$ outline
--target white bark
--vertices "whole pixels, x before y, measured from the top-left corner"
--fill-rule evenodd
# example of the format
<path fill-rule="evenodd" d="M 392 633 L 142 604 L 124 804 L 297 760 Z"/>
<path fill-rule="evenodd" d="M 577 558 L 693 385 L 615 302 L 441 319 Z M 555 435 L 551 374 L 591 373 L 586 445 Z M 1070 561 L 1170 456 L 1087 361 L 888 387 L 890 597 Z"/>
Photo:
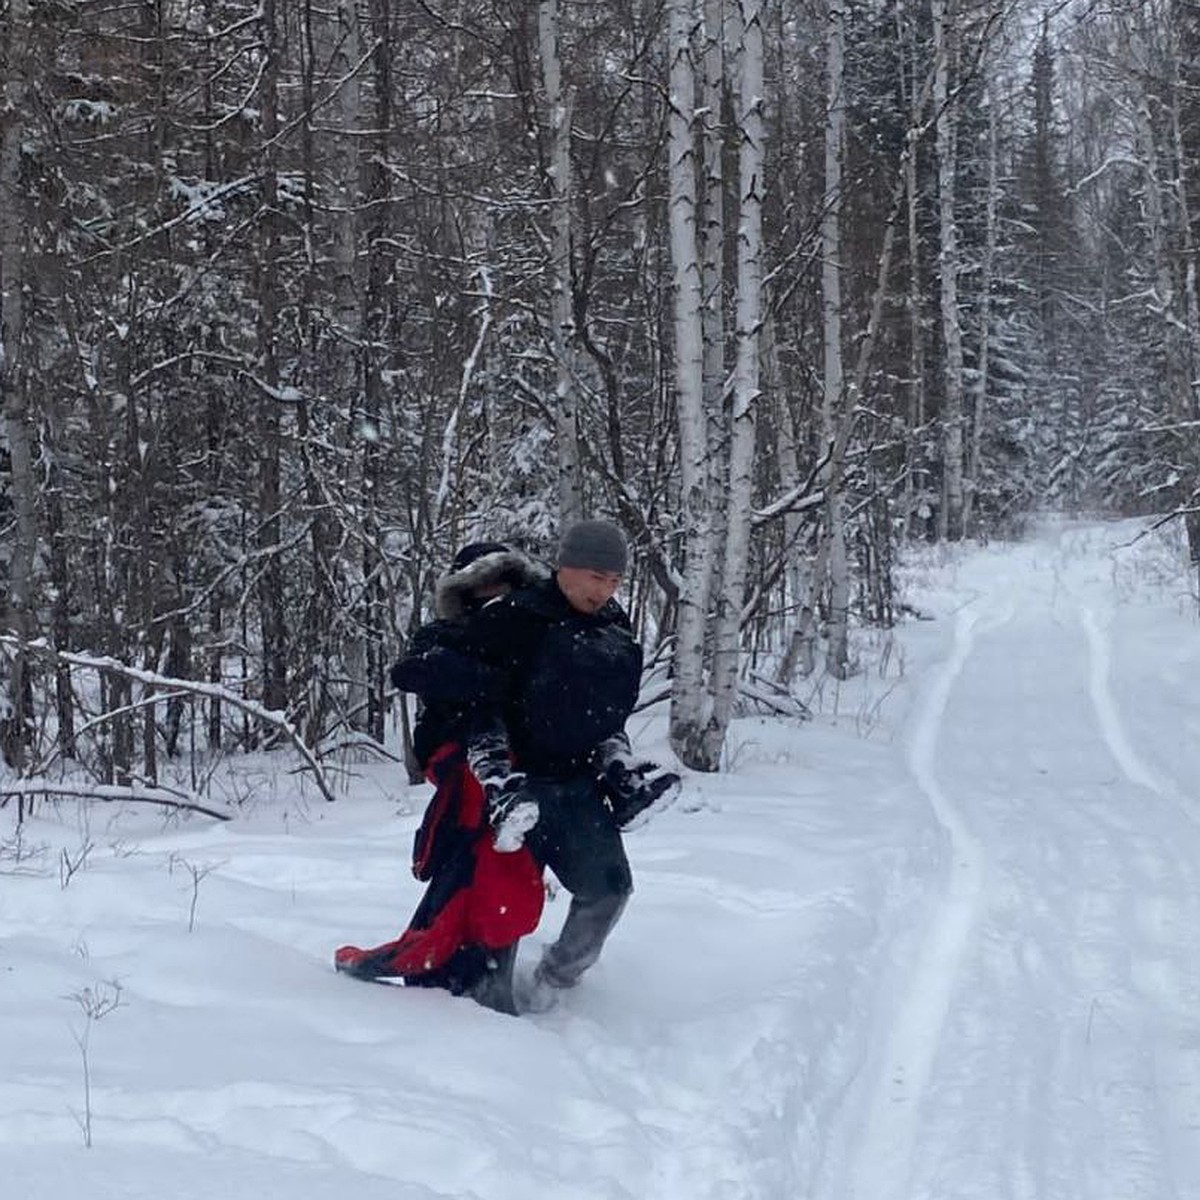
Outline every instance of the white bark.
<path fill-rule="evenodd" d="M 685 562 L 679 593 L 669 735 L 674 749 L 685 764 L 697 763 L 700 742 L 710 714 L 704 667 L 704 647 L 712 557 L 711 530 L 711 487 L 703 384 L 702 281 L 697 239 L 697 175 L 693 133 L 696 83 L 691 41 L 696 22 L 695 0 L 671 0 L 668 11 L 669 99 L 669 219 L 674 301 L 675 398 L 680 442 L 681 507 L 680 521 L 685 547 Z"/>
<path fill-rule="evenodd" d="M 762 235 L 765 153 L 764 90 L 764 56 L 761 0 L 736 0 L 728 27 L 736 33 L 735 50 L 738 64 L 739 212 L 737 251 L 736 348 L 730 428 L 729 477 L 724 566 L 714 634 L 713 677 L 713 716 L 706 737 L 706 758 L 716 767 L 737 695 L 740 661 L 740 627 L 747 572 L 752 513 L 756 410 L 760 392 L 760 353 L 762 322 L 763 240 Z"/>
<path fill-rule="evenodd" d="M 578 440 L 577 401 L 571 358 L 573 319 L 570 271 L 571 193 L 570 145 L 571 141 L 571 106 L 562 86 L 559 47 L 559 17 L 557 0 L 541 0 L 539 7 L 539 45 L 551 141 L 549 184 L 551 199 L 551 337 L 556 369 L 555 415 L 558 468 L 559 519 L 564 525 L 584 517 Z"/>
<path fill-rule="evenodd" d="M 953 57 L 954 0 L 932 0 L 933 29 L 936 60 L 934 94 L 936 113 L 936 152 L 939 188 L 939 252 L 941 323 L 944 349 L 943 448 L 943 502 L 940 518 L 941 535 L 954 541 L 962 537 L 963 495 L 963 441 L 964 377 L 962 333 L 958 299 L 959 247 L 955 217 L 956 167 L 956 110 L 949 91 Z"/>
<path fill-rule="evenodd" d="M 702 141 L 703 180 L 698 221 L 702 260 L 702 324 L 704 348 L 703 374 L 710 475 L 714 481 L 727 478 L 729 447 L 725 396 L 728 368 L 725 307 L 726 193 L 722 115 L 727 88 L 725 64 L 733 58 L 726 53 L 726 0 L 703 0 L 702 67 L 699 131 Z M 706 610 L 711 612 L 721 585 L 723 563 L 719 535 L 727 520 L 725 489 L 718 485 L 711 488 L 712 524 L 715 540 L 711 562 Z M 706 642 L 707 657 L 711 659 L 712 643 Z"/>

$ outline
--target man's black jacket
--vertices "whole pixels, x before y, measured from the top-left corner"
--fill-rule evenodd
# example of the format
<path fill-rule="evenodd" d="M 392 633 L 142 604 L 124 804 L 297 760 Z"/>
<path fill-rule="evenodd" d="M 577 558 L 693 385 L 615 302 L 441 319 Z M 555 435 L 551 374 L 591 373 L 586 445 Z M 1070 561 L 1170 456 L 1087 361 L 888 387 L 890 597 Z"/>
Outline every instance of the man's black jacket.
<path fill-rule="evenodd" d="M 517 590 L 474 614 L 470 622 L 454 631 L 453 644 L 434 647 L 423 658 L 423 671 L 439 678 L 442 686 L 471 677 L 460 656 L 497 672 L 497 714 L 503 719 L 517 766 L 528 775 L 567 778 L 594 770 L 590 755 L 602 741 L 620 733 L 637 700 L 643 655 L 631 632 L 629 619 L 619 604 L 611 600 L 594 616 L 572 608 L 553 577 Z"/>

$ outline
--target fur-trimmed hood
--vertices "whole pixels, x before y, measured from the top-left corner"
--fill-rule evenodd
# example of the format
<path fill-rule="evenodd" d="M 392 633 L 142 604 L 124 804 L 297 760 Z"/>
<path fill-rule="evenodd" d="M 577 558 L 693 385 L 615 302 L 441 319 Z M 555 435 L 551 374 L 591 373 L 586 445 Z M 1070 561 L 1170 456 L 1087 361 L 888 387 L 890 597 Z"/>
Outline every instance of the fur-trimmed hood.
<path fill-rule="evenodd" d="M 453 620 L 461 618 L 470 610 L 476 589 L 503 582 L 509 583 L 513 588 L 524 587 L 548 578 L 551 572 L 549 567 L 530 558 L 520 551 L 510 549 L 485 554 L 458 570 L 448 572 L 438 580 L 435 590 L 435 612 L 439 618 Z"/>

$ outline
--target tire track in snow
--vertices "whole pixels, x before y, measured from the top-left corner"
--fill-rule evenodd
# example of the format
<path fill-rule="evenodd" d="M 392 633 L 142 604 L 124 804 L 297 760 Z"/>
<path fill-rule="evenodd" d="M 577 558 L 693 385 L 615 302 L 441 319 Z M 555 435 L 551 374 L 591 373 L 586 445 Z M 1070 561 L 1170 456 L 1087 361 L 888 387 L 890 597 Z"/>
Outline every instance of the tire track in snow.
<path fill-rule="evenodd" d="M 948 843 L 949 876 L 945 893 L 938 899 L 921 953 L 892 1020 L 868 1106 L 864 1131 L 856 1147 L 849 1196 L 856 1200 L 910 1200 L 908 1186 L 919 1112 L 950 1005 L 954 986 L 975 919 L 986 871 L 983 848 L 968 828 L 954 803 L 942 790 L 937 780 L 936 755 L 944 717 L 954 686 L 973 650 L 979 615 L 967 608 L 958 613 L 953 649 L 921 709 L 908 754 L 910 771 L 928 801 Z M 1000 616 L 993 624 L 1003 624 L 1012 612 Z"/>
<path fill-rule="evenodd" d="M 1200 912 L 1197 902 L 1198 878 L 1186 839 L 1166 840 L 1166 828 L 1161 821 L 1147 823 L 1144 817 L 1123 833 L 1136 850 L 1129 858 L 1140 896 L 1137 906 L 1138 937 L 1130 936 L 1130 988 L 1146 1002 L 1156 1005 L 1167 1028 L 1172 1014 L 1183 1014 L 1184 1028 L 1190 1028 L 1199 984 L 1192 954 L 1188 953 L 1178 931 L 1196 928 Z M 1138 1064 L 1143 1079 L 1134 1096 L 1146 1109 L 1145 1121 L 1154 1132 L 1155 1161 L 1167 1175 L 1158 1185 L 1168 1187 L 1171 1197 L 1191 1194 L 1194 1189 L 1194 1150 L 1189 1136 L 1181 1139 L 1176 1131 L 1194 1129 L 1197 1088 L 1194 1074 L 1180 1067 L 1191 1044 L 1190 1033 L 1180 1043 L 1161 1033 L 1162 1046 L 1150 1048 Z M 1078 615 L 1089 646 L 1089 694 L 1104 743 L 1125 779 L 1163 801 L 1169 811 L 1194 831 L 1197 821 L 1182 790 L 1170 775 L 1161 775 L 1140 755 L 1129 738 L 1112 685 L 1112 645 L 1109 633 L 1093 609 L 1081 604 Z M 1112 1079 L 1105 1080 L 1106 1097 L 1115 1090 Z M 1121 1115 L 1128 1121 L 1129 1101 Z"/>
<path fill-rule="evenodd" d="M 1080 618 L 1089 646 L 1089 692 L 1101 729 L 1102 735 L 1118 766 L 1129 781 L 1146 788 L 1167 800 L 1180 800 L 1176 789 L 1162 781 L 1141 759 L 1127 737 L 1109 682 L 1111 670 L 1111 654 L 1109 642 L 1093 611 L 1085 606 L 1080 608 Z"/>

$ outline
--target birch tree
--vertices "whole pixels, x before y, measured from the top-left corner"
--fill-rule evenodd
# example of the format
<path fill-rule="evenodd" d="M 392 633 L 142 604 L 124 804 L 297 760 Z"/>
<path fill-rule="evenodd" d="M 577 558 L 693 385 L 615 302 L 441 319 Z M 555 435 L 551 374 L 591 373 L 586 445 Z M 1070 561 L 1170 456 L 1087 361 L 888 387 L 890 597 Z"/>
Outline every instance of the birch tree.
<path fill-rule="evenodd" d="M 710 38 L 717 31 L 702 27 L 695 4 L 676 3 L 670 10 L 671 111 L 670 116 L 671 240 L 674 277 L 676 399 L 680 436 L 685 556 L 680 590 L 670 740 L 683 761 L 697 770 L 717 770 L 738 690 L 754 483 L 755 413 L 759 397 L 763 267 L 762 217 L 765 162 L 763 13 L 758 0 L 705 6 L 706 20 L 721 22 L 725 64 L 733 63 L 736 86 L 734 106 L 738 169 L 735 317 L 735 358 L 728 410 L 724 398 L 724 355 L 706 346 L 704 305 L 724 303 L 721 290 L 710 292 L 704 266 L 718 258 L 714 232 L 725 227 L 709 210 L 724 201 L 724 189 L 711 186 L 716 171 L 704 148 L 705 126 L 694 121 L 697 78 L 693 54 L 695 29 Z M 703 255 L 697 242 L 697 173 L 705 164 L 705 225 Z M 719 369 L 720 389 L 707 374 Z M 709 318 L 709 333 L 723 326 Z"/>
<path fill-rule="evenodd" d="M 728 100 L 727 64 L 734 62 L 734 51 L 727 46 L 729 0 L 702 0 L 700 32 L 700 106 L 697 116 L 701 178 L 697 232 L 700 244 L 702 290 L 703 386 L 707 428 L 709 468 L 713 479 L 722 479 L 728 471 L 730 448 L 726 415 L 727 361 L 725 260 L 727 251 L 726 224 L 725 133 L 723 119 Z M 713 546 L 707 583 L 710 593 L 709 608 L 721 593 L 725 563 L 717 545 Z M 721 530 L 728 519 L 727 494 L 717 485 L 711 492 L 711 517 L 714 532 Z"/>
<path fill-rule="evenodd" d="M 739 684 L 741 660 L 740 638 L 745 596 L 752 512 L 756 413 L 760 391 L 760 349 L 762 338 L 763 239 L 762 218 L 765 183 L 764 56 L 761 0 L 734 0 L 727 25 L 736 62 L 737 93 L 738 201 L 736 307 L 736 349 L 729 433 L 728 503 L 725 516 L 722 582 L 713 634 L 713 711 L 704 748 L 704 759 L 714 770 L 723 746 Z"/>
<path fill-rule="evenodd" d="M 684 763 L 707 763 L 705 737 L 710 715 L 705 666 L 705 647 L 713 556 L 711 514 L 713 482 L 710 475 L 707 420 L 704 399 L 703 287 L 697 239 L 697 166 L 694 142 L 696 79 L 692 43 L 697 17 L 694 0 L 671 0 L 668 7 L 669 112 L 668 121 L 669 222 L 672 275 L 674 347 L 674 388 L 680 450 L 680 526 L 683 545 L 683 565 L 679 584 L 670 726 L 671 745 Z"/>

